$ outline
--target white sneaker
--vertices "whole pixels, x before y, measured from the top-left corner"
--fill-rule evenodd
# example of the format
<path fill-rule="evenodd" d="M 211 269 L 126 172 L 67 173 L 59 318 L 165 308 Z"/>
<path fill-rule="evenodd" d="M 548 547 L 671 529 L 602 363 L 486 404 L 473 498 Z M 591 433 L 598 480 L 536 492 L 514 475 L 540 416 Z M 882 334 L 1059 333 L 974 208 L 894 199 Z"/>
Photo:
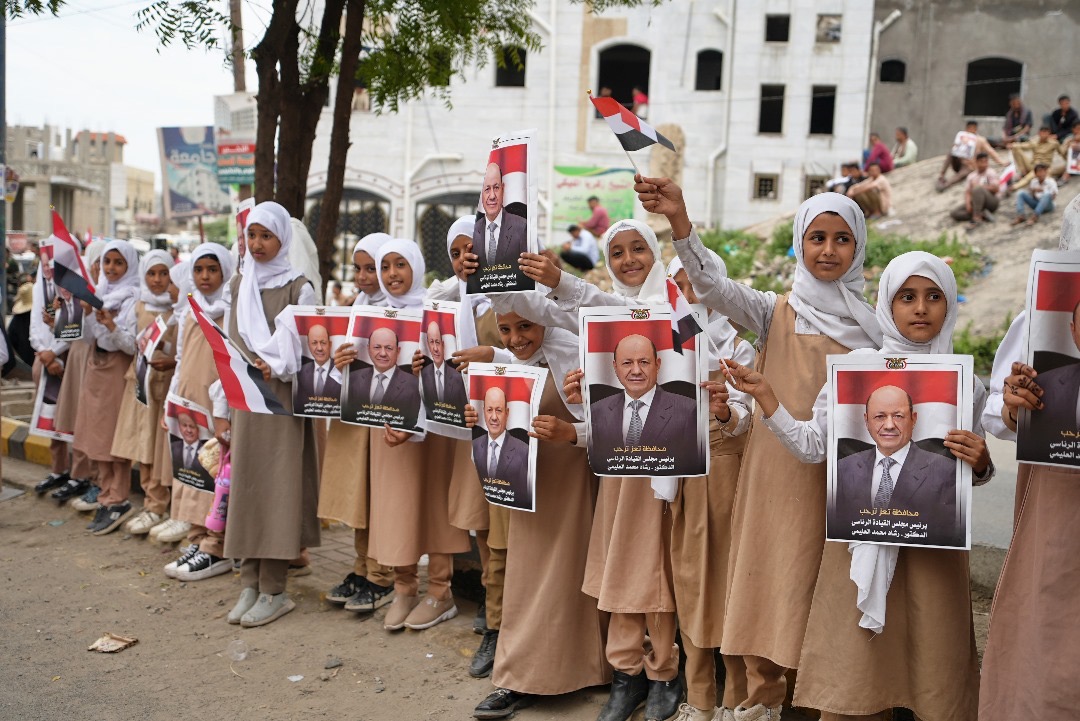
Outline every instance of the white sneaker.
<path fill-rule="evenodd" d="M 166 517 L 164 519 L 150 529 L 148 533 L 148 539 L 153 542 L 157 542 L 157 535 L 171 524 L 172 520 Z"/>
<path fill-rule="evenodd" d="M 177 578 L 177 569 L 193 557 L 199 552 L 199 548 L 197 544 L 190 544 L 180 549 L 180 552 L 177 558 L 165 566 L 163 570 L 166 576 L 172 578 Z"/>
<path fill-rule="evenodd" d="M 714 709 L 705 710 L 699 709 L 687 703 L 684 703 L 679 706 L 678 712 L 672 721 L 714 721 Z"/>
<path fill-rule="evenodd" d="M 157 525 L 163 520 L 162 516 L 154 512 L 143 509 L 133 518 L 128 521 L 125 525 L 125 531 L 133 535 L 145 535 L 149 533 L 151 529 Z"/>
<path fill-rule="evenodd" d="M 782 706 L 772 707 L 767 707 L 761 704 L 757 704 L 749 708 L 737 707 L 733 713 L 733 718 L 737 721 L 779 721 L 781 717 L 781 712 Z"/>
<path fill-rule="evenodd" d="M 232 559 L 225 559 L 211 555 L 200 550 L 183 563 L 178 564 L 176 571 L 176 579 L 183 581 L 195 581 L 232 572 Z"/>
<path fill-rule="evenodd" d="M 175 519 L 171 519 L 165 522 L 165 527 L 157 532 L 155 540 L 160 543 L 171 543 L 183 540 L 186 538 L 191 528 L 191 524 L 187 522 L 179 521 Z"/>
<path fill-rule="evenodd" d="M 717 707 L 713 721 L 735 721 L 735 718 L 733 710 L 725 707 Z"/>

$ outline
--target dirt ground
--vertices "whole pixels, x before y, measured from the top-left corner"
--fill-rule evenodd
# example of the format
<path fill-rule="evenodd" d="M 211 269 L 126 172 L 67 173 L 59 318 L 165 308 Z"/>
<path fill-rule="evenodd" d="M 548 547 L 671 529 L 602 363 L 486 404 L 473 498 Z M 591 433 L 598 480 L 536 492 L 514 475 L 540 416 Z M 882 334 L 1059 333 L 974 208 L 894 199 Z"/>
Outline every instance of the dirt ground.
<path fill-rule="evenodd" d="M 88 517 L 28 493 L 0 504 L 0 659 L 4 692 L 0 694 L 0 718 L 29 720 L 67 718 L 122 719 L 262 719 L 331 718 L 346 721 L 406 721 L 472 718 L 472 708 L 493 688 L 489 680 L 470 679 L 466 669 L 480 639 L 470 631 L 476 604 L 459 599 L 460 616 L 427 631 L 390 634 L 380 626 L 385 609 L 372 616 L 353 615 L 323 601 L 323 593 L 347 574 L 351 534 L 340 528 L 324 531 L 322 548 L 313 553 L 312 575 L 289 579 L 289 592 L 298 609 L 269 626 L 249 630 L 226 624 L 224 618 L 239 592 L 238 576 L 231 574 L 189 584 L 166 578 L 160 568 L 171 559 L 175 550 L 118 532 L 98 539 L 84 530 Z M 607 697 L 604 687 L 546 700 L 517 714 L 522 721 L 593 721 Z M 136 637 L 139 643 L 115 655 L 87 651 L 87 647 L 106 632 Z M 43 474 L 40 467 L 4 458 L 3 477 L 25 483 Z M 980 652 L 984 644 L 988 599 L 976 598 L 976 623 Z M 226 649 L 237 639 L 247 645 L 247 658 L 232 662 Z M 342 662 L 337 670 L 324 669 L 331 657 Z M 784 711 L 794 721 L 806 717 Z"/>

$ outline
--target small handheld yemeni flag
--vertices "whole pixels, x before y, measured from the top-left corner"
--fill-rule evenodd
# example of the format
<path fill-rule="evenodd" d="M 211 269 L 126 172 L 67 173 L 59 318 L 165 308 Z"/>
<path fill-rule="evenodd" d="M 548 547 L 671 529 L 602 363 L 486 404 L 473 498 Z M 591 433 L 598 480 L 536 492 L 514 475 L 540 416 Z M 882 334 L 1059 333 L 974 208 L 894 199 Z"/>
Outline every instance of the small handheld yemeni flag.
<path fill-rule="evenodd" d="M 264 379 L 261 371 L 250 363 L 242 353 L 213 320 L 207 317 L 194 298 L 188 295 L 189 303 L 197 321 L 213 352 L 215 363 L 230 408 L 256 413 L 282 415 L 292 415 L 280 403 Z"/>
<path fill-rule="evenodd" d="M 689 304 L 673 279 L 667 278 L 667 289 L 668 299 L 673 311 L 671 319 L 673 342 L 673 349 L 681 354 L 683 346 L 690 338 L 702 332 L 702 328 L 698 324 Z"/>
<path fill-rule="evenodd" d="M 103 308 L 103 301 L 95 295 L 95 290 L 89 279 L 89 274 L 83 264 L 78 245 L 70 235 L 58 213 L 53 209 L 53 246 L 54 278 L 57 285 L 69 291 L 72 295 L 98 309 Z"/>
<path fill-rule="evenodd" d="M 636 151 L 657 143 L 662 145 L 674 151 L 675 147 L 671 141 L 657 132 L 647 123 L 638 117 L 613 98 L 609 97 L 596 97 L 590 96 L 590 100 L 607 122 L 625 151 Z"/>

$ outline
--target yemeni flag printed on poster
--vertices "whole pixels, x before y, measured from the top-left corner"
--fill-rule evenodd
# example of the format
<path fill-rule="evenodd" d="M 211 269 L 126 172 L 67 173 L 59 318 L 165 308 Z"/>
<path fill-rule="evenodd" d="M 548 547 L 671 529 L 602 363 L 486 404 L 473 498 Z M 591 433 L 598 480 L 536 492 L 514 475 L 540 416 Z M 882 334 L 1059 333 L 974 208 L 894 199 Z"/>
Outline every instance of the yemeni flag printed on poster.
<path fill-rule="evenodd" d="M 57 285 L 69 291 L 72 295 L 99 310 L 104 306 L 102 300 L 95 295 L 95 289 L 89 279 L 89 274 L 83 263 L 79 246 L 69 233 L 58 213 L 52 209 L 53 233 L 51 238 L 53 250 L 54 280 Z"/>
<path fill-rule="evenodd" d="M 596 109 L 605 119 L 625 151 L 629 152 L 643 149 L 655 144 L 660 144 L 675 152 L 675 147 L 671 141 L 656 131 L 645 121 L 637 116 L 612 97 L 594 97 L 590 95 L 590 99 Z"/>
<path fill-rule="evenodd" d="M 691 338 L 701 333 L 702 329 L 695 317 L 691 306 L 672 278 L 668 278 L 666 282 L 669 302 L 672 308 L 671 323 L 673 339 L 673 349 L 681 355 L 683 352 L 683 346 L 689 342 Z"/>
<path fill-rule="evenodd" d="M 215 364 L 230 408 L 256 413 L 282 415 L 292 415 L 281 404 L 264 379 L 261 371 L 252 364 L 214 321 L 207 317 L 195 299 L 189 294 L 189 305 L 213 352 Z"/>

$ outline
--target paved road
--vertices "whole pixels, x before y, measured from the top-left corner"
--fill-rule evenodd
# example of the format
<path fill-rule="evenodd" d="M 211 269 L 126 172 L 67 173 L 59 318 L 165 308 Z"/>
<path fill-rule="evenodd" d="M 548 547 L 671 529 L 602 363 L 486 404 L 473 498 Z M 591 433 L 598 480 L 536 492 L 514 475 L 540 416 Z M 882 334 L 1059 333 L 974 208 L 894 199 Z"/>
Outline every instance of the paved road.
<path fill-rule="evenodd" d="M 986 485 L 973 489 L 972 518 L 972 539 L 974 543 L 1006 550 L 1011 539 L 1017 468 L 1014 443 L 1002 441 L 992 436 L 987 436 L 988 446 L 997 471 L 995 477 Z"/>

